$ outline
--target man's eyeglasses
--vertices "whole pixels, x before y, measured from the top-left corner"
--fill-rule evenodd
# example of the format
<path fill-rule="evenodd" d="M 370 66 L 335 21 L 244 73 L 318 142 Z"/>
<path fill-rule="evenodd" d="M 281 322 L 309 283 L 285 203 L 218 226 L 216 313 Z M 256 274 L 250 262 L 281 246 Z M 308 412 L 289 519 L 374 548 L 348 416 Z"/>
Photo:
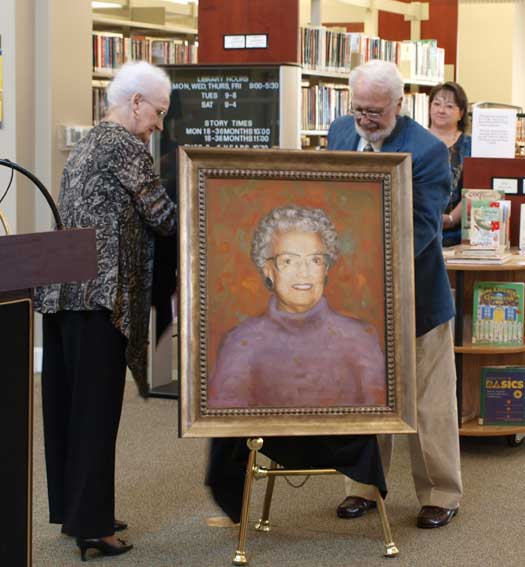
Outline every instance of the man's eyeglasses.
<path fill-rule="evenodd" d="M 167 111 L 160 109 L 159 109 L 150 101 L 146 98 L 142 96 L 142 100 L 148 103 L 155 111 L 158 117 L 158 118 L 162 119 L 166 116 L 167 112 Z"/>
<path fill-rule="evenodd" d="M 371 120 L 375 120 L 380 118 L 385 114 L 386 109 L 373 109 L 367 108 L 369 109 L 354 108 L 350 107 L 350 114 L 354 116 L 355 118 L 360 119 L 364 117 Z"/>
<path fill-rule="evenodd" d="M 321 253 L 317 254 L 311 254 L 304 256 L 292 253 L 282 253 L 266 259 L 273 261 L 276 268 L 279 272 L 284 272 L 298 269 L 304 260 L 308 268 L 313 272 L 317 272 L 325 270 L 329 264 L 329 258 L 328 254 Z"/>

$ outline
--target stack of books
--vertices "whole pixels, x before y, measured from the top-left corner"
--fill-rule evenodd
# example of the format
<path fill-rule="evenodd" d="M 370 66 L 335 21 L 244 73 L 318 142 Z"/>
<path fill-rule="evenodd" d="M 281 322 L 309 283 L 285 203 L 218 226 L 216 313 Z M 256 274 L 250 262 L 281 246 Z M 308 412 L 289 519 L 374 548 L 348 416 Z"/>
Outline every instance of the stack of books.
<path fill-rule="evenodd" d="M 451 265 L 470 264 L 480 264 L 497 265 L 504 264 L 512 259 L 512 253 L 507 249 L 498 250 L 490 249 L 483 249 L 478 247 L 467 245 L 459 245 L 453 249 L 452 254 L 446 254 L 447 264 Z"/>

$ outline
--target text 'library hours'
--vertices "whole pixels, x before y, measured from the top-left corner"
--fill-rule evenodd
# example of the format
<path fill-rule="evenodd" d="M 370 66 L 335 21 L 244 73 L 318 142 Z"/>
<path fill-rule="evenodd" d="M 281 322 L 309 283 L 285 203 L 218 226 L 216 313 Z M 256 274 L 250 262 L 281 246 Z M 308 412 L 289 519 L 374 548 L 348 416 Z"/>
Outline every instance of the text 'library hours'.
<path fill-rule="evenodd" d="M 173 83 L 173 90 L 180 92 L 192 92 L 198 96 L 200 93 L 200 107 L 203 109 L 211 109 L 215 108 L 219 105 L 225 109 L 237 109 L 241 98 L 248 96 L 250 92 L 270 92 L 279 90 L 279 81 L 250 81 L 249 76 L 237 76 L 233 77 L 227 76 L 205 76 L 203 77 L 198 77 L 193 81 L 181 81 Z"/>

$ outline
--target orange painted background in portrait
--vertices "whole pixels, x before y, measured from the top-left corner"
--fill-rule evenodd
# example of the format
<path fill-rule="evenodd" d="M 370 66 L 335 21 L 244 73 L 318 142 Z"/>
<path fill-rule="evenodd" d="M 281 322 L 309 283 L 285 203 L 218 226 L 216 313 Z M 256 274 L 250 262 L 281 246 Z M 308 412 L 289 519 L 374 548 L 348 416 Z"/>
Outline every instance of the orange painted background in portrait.
<path fill-rule="evenodd" d="M 384 298 L 383 233 L 381 184 L 377 183 L 291 180 L 245 179 L 219 179 L 207 178 L 207 218 L 208 350 L 208 366 L 210 374 L 214 366 L 218 348 L 225 333 L 248 317 L 260 315 L 266 310 L 270 295 L 250 257 L 250 249 L 253 233 L 260 219 L 274 208 L 290 204 L 323 209 L 335 226 L 342 244 L 340 258 L 329 271 L 325 294 L 332 308 L 346 315 L 366 321 L 375 326 L 382 348 L 384 348 Z"/>

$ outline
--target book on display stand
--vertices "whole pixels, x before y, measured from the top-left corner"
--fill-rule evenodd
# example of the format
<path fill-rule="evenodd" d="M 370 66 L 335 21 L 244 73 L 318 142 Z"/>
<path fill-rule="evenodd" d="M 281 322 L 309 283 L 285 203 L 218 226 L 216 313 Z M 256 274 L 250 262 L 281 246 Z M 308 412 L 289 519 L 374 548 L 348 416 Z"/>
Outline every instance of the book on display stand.
<path fill-rule="evenodd" d="M 523 346 L 523 330 L 524 290 L 525 284 L 521 282 L 495 282 L 479 281 L 474 283 L 473 296 L 472 335 L 472 344 L 477 345 L 508 346 Z"/>

